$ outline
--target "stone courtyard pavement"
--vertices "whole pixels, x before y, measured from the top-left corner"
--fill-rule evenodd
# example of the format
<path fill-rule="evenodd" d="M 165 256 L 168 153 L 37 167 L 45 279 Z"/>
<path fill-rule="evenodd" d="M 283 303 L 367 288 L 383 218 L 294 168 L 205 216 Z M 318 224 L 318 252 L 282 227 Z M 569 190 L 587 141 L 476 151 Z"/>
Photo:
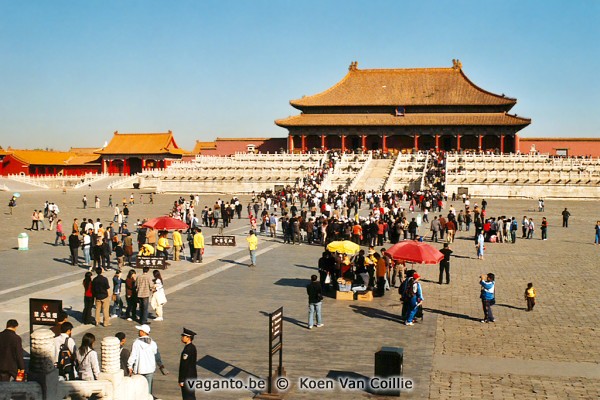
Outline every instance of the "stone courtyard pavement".
<path fill-rule="evenodd" d="M 533 216 L 538 227 L 542 216 L 549 218 L 549 239 L 517 240 L 516 244 L 488 244 L 484 261 L 476 260 L 472 236 L 460 231 L 454 244 L 450 285 L 437 285 L 438 266 L 415 266 L 423 278 L 425 320 L 409 328 L 399 323 L 400 304 L 395 290 L 371 302 L 346 302 L 325 298 L 323 309 L 325 327 L 306 330 L 307 311 L 306 284 L 315 271 L 322 247 L 284 245 L 280 239 L 260 238 L 257 268 L 249 270 L 245 239 L 247 220 L 236 220 L 227 231 L 238 236 L 237 248 L 207 247 L 204 264 L 174 263 L 164 273 L 168 302 L 164 307 L 165 321 L 152 323 L 151 335 L 157 342 L 170 375 L 155 375 L 154 395 L 163 399 L 180 399 L 177 377 L 181 327 L 186 326 L 199 334 L 195 341 L 198 351 L 198 375 L 205 379 L 227 378 L 244 379 L 268 376 L 268 313 L 284 306 L 284 365 L 292 387 L 285 398 L 377 398 L 366 391 L 314 391 L 303 390 L 298 384 L 298 378 L 373 377 L 374 353 L 382 346 L 404 347 L 404 377 L 414 379 L 415 389 L 402 397 L 425 399 L 600 399 L 598 308 L 599 248 L 593 245 L 594 225 L 600 214 L 596 202 L 547 200 L 545 213 L 535 212 L 536 200 L 488 200 L 488 216 Z M 101 338 L 123 330 L 128 336 L 129 346 L 137 334 L 133 322 L 113 318 L 109 327 L 80 326 L 83 293 L 81 283 L 85 270 L 66 263 L 68 248 L 54 247 L 54 232 L 29 232 L 31 210 L 42 207 L 44 200 L 58 202 L 65 227 L 69 228 L 74 217 L 112 220 L 112 210 L 106 207 L 109 192 L 81 190 L 63 194 L 57 191 L 23 192 L 13 216 L 8 215 L 8 193 L 0 193 L 3 203 L 0 252 L 0 323 L 15 317 L 21 324 L 18 331 L 28 344 L 27 306 L 29 297 L 62 299 L 76 326 L 74 337 L 79 344 L 84 331 L 95 333 L 98 347 Z M 496 324 L 481 324 L 478 276 L 493 271 L 497 278 Z M 178 195 L 155 195 L 155 205 L 139 204 L 139 194 L 136 190 L 136 204 L 131 207 L 130 221 L 166 213 Z M 539 294 L 535 311 L 526 313 L 523 295 L 527 282 L 533 282 Z M 199 393 L 199 397 L 230 399 L 252 398 L 257 392 L 241 391 Z M 92 204 L 95 193 L 101 196 L 102 208 L 81 209 L 81 198 L 85 192 Z M 22 231 L 30 234 L 30 251 L 18 252 L 16 236 Z M 569 228 L 561 228 L 561 210 L 567 206 L 572 215 Z M 201 205 L 212 205 L 218 196 L 202 196 Z M 131 191 L 112 191 L 115 202 Z M 215 229 L 206 229 L 207 242 Z"/>

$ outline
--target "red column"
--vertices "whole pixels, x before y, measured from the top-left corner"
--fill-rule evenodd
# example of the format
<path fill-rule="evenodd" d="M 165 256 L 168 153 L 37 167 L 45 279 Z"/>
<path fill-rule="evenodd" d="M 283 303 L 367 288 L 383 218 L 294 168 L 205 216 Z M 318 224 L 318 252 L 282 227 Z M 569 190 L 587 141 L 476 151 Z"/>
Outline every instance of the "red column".
<path fill-rule="evenodd" d="M 303 153 L 306 152 L 306 135 L 301 135 L 301 150 Z"/>
<path fill-rule="evenodd" d="M 500 153 L 503 154 L 504 152 L 504 142 L 505 136 L 506 135 L 502 134 L 500 136 Z"/>
<path fill-rule="evenodd" d="M 419 136 L 420 135 L 416 134 L 414 136 L 414 148 L 417 150 L 419 150 L 418 144 Z"/>
<path fill-rule="evenodd" d="M 322 150 L 327 150 L 326 147 L 326 137 L 325 135 L 321 135 L 321 146 Z"/>
<path fill-rule="evenodd" d="M 366 151 L 366 135 L 362 135 L 362 141 L 361 146 L 363 151 Z"/>
<path fill-rule="evenodd" d="M 129 175 L 130 173 L 130 171 L 128 163 L 128 159 L 124 158 L 123 161 L 123 174 L 125 175 Z"/>
<path fill-rule="evenodd" d="M 110 160 L 108 163 L 108 173 L 112 173 L 114 172 L 113 167 L 114 169 L 113 164 L 113 160 Z"/>
<path fill-rule="evenodd" d="M 387 152 L 387 137 L 386 135 L 382 135 L 382 150 L 383 152 Z"/>
<path fill-rule="evenodd" d="M 481 150 L 482 150 L 482 145 L 483 135 L 478 135 L 478 149 Z"/>
<path fill-rule="evenodd" d="M 438 150 L 439 150 L 439 141 L 440 135 L 437 135 L 436 133 L 435 138 L 435 149 Z"/>
<path fill-rule="evenodd" d="M 293 141 L 294 137 L 291 135 L 289 135 L 288 138 L 288 149 L 289 153 L 293 153 L 294 145 Z"/>
<path fill-rule="evenodd" d="M 520 139 L 518 135 L 519 134 L 515 134 L 514 137 L 514 151 L 515 153 L 520 152 Z"/>
<path fill-rule="evenodd" d="M 342 153 L 344 153 L 346 149 L 345 141 L 346 137 L 346 135 L 341 135 L 341 144 L 342 150 L 341 148 Z"/>
<path fill-rule="evenodd" d="M 457 151 L 459 151 L 461 149 L 460 144 L 461 135 L 457 135 Z"/>

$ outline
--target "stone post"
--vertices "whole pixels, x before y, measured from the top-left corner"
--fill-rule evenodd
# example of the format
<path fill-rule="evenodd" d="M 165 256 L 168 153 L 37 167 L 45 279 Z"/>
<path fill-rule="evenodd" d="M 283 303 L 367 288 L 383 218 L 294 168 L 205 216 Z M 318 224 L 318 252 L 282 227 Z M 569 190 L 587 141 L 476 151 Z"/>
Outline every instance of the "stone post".
<path fill-rule="evenodd" d="M 45 400 L 53 400 L 57 398 L 58 390 L 58 371 L 54 365 L 54 333 L 47 328 L 35 330 L 31 335 L 31 355 L 29 379 L 38 382 L 42 388 L 43 396 Z"/>
<path fill-rule="evenodd" d="M 104 337 L 101 343 L 102 352 L 100 380 L 106 380 L 111 382 L 113 386 L 113 390 L 114 400 L 126 399 L 126 393 L 123 389 L 122 385 L 124 378 L 124 372 L 120 366 L 120 340 L 112 335 L 112 337 Z"/>

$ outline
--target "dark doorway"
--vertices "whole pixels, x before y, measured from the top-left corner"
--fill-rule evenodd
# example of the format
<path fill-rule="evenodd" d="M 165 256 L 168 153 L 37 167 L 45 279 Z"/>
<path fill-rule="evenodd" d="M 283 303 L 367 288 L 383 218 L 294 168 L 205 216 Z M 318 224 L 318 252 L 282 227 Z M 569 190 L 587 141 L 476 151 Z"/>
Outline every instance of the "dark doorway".
<path fill-rule="evenodd" d="M 453 137 L 451 136 L 445 136 L 443 137 L 442 138 L 442 148 L 444 151 L 448 151 L 452 150 L 452 145 Z"/>
<path fill-rule="evenodd" d="M 135 157 L 133 158 L 129 158 L 128 161 L 130 171 L 130 175 L 133 175 L 142 172 L 142 160 L 139 158 Z"/>

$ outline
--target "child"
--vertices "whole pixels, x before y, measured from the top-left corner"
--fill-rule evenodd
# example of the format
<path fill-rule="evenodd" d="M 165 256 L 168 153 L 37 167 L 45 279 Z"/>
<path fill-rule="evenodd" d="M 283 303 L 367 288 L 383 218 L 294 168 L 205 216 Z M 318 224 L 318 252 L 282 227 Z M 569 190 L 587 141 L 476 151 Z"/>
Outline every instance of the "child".
<path fill-rule="evenodd" d="M 534 288 L 532 283 L 527 283 L 527 288 L 525 292 L 525 297 L 527 304 L 527 311 L 532 311 L 535 305 L 536 290 Z"/>

